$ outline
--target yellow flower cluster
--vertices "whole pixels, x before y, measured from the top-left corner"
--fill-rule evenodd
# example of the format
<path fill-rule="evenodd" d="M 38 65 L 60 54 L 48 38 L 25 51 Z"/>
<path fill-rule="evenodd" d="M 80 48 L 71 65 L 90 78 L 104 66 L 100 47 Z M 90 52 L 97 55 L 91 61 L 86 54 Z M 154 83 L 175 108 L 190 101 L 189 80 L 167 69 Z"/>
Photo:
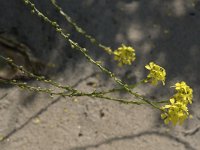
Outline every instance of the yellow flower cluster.
<path fill-rule="evenodd" d="M 173 96 L 177 99 L 182 100 L 182 104 L 183 102 L 186 106 L 188 103 L 192 104 L 193 95 L 193 91 L 186 83 L 182 81 L 183 82 L 177 83 L 176 83 L 174 87 L 176 88 L 174 89 L 178 92 Z"/>
<path fill-rule="evenodd" d="M 136 59 L 135 55 L 135 51 L 132 47 L 128 46 L 126 46 L 122 44 L 122 46 L 118 48 L 118 49 L 113 52 L 114 56 L 114 59 L 118 61 L 119 62 L 118 65 L 121 66 L 125 64 L 131 65 L 132 62 Z"/>
<path fill-rule="evenodd" d="M 173 125 L 176 125 L 178 122 L 180 126 L 184 121 L 186 119 L 189 117 L 189 114 L 187 106 L 189 102 L 191 105 L 193 96 L 193 91 L 186 83 L 182 81 L 183 82 L 177 83 L 172 87 L 175 87 L 176 93 L 170 100 L 170 104 L 166 105 L 160 108 L 164 111 L 163 112 L 161 115 L 161 118 L 164 119 L 165 124 L 167 124 L 171 121 Z"/>
<path fill-rule="evenodd" d="M 163 85 L 165 85 L 166 72 L 164 68 L 161 67 L 153 62 L 150 62 L 149 64 L 144 67 L 150 71 L 150 72 L 147 77 L 147 81 L 145 82 L 149 82 L 153 85 L 157 85 L 158 83 L 158 81 L 162 81 Z"/>

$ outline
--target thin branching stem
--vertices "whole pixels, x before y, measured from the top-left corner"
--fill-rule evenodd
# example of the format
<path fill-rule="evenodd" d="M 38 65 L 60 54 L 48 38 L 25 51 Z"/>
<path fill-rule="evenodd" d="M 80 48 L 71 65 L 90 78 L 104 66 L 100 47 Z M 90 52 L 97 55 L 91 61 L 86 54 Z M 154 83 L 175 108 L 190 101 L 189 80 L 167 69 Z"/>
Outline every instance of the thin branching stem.
<path fill-rule="evenodd" d="M 54 92 L 54 90 L 53 89 L 37 87 L 31 86 L 24 82 L 18 82 L 14 80 L 2 79 L 0 79 L 0 83 L 9 84 L 17 86 L 20 88 L 25 90 L 37 92 L 49 94 L 49 95 L 53 96 L 58 95 L 56 96 L 69 97 L 75 97 L 86 96 L 90 97 L 95 98 L 105 99 L 117 102 L 125 104 L 135 104 L 139 105 L 143 104 L 147 104 L 147 103 L 142 101 L 128 100 L 119 98 L 115 98 L 107 96 L 104 95 L 103 92 L 93 92 L 89 93 L 77 91 L 75 92 L 66 93 L 65 91 L 63 92 Z M 151 102 L 154 103 L 158 103 L 156 104 L 162 103 L 166 103 L 166 101 L 160 101 L 156 102 Z"/>
<path fill-rule="evenodd" d="M 87 33 L 86 31 L 79 26 L 78 26 L 76 22 L 72 20 L 72 18 L 65 12 L 63 10 L 56 2 L 56 0 L 51 0 L 51 1 L 53 5 L 65 19 L 66 21 L 74 27 L 77 32 L 81 34 L 93 44 L 97 45 L 98 46 L 104 50 L 109 54 L 112 54 L 112 51 L 110 47 L 104 45 L 99 42 L 92 36 L 88 34 Z"/>
<path fill-rule="evenodd" d="M 54 92 L 54 90 L 49 88 L 44 88 L 31 86 L 29 85 L 25 82 L 18 82 L 17 80 L 1 79 L 0 80 L 1 83 L 14 85 L 19 87 L 30 91 L 41 92 L 46 93 L 52 96 L 55 95 L 64 96 L 62 97 L 71 96 L 86 96 L 99 98 L 103 98 L 109 100 L 117 101 L 121 103 L 130 104 L 147 104 L 146 102 L 129 100 L 129 101 L 122 99 L 105 96 L 105 94 L 111 93 L 113 92 L 122 90 L 122 88 L 111 89 L 107 91 L 101 91 L 99 92 L 95 91 L 88 93 L 79 91 L 70 86 L 63 86 L 60 84 L 54 81 L 50 80 L 49 79 L 47 83 L 46 79 L 42 76 L 34 75 L 34 74 L 28 71 L 21 66 L 19 66 L 13 62 L 13 60 L 9 58 L 5 58 L 5 57 L 0 55 L 0 58 L 15 68 L 20 70 L 24 73 L 28 75 L 29 77 L 33 77 L 37 80 L 51 85 L 54 87 L 62 89 L 64 89 L 64 91 L 60 92 Z M 151 102 L 154 103 L 166 103 L 166 101 L 158 101 L 156 102 Z M 66 92 L 66 87 L 68 87 L 68 92 Z M 131 86 L 133 86 L 132 84 Z"/>
<path fill-rule="evenodd" d="M 71 47 L 78 50 L 82 52 L 85 57 L 93 64 L 94 64 L 100 68 L 101 70 L 102 71 L 111 77 L 117 83 L 121 86 L 129 93 L 133 95 L 137 98 L 141 100 L 146 102 L 148 104 L 155 108 L 160 110 L 160 107 L 151 102 L 142 96 L 132 91 L 128 86 L 128 85 L 123 82 L 122 81 L 122 80 L 116 77 L 116 75 L 104 67 L 99 63 L 92 59 L 90 55 L 88 54 L 87 49 L 82 47 L 77 43 L 71 39 L 70 38 L 70 34 L 65 34 L 62 29 L 56 21 L 53 21 L 51 20 L 36 8 L 34 3 L 29 0 L 23 0 L 25 3 L 31 7 L 33 13 L 35 13 L 45 21 L 51 24 L 52 28 L 53 26 L 57 32 L 61 35 L 70 43 Z"/>
<path fill-rule="evenodd" d="M 4 56 L 0 55 L 0 58 L 7 62 L 9 65 L 19 70 L 23 73 L 27 75 L 32 78 L 37 79 L 35 80 L 41 81 L 45 83 L 47 83 L 55 87 L 64 89 L 65 90 L 70 91 L 74 91 L 74 90 L 72 87 L 68 86 L 64 86 L 54 81 L 46 79 L 44 76 L 39 76 L 32 73 L 26 70 L 23 66 L 19 66 L 13 62 L 14 61 L 10 58 L 5 58 Z"/>

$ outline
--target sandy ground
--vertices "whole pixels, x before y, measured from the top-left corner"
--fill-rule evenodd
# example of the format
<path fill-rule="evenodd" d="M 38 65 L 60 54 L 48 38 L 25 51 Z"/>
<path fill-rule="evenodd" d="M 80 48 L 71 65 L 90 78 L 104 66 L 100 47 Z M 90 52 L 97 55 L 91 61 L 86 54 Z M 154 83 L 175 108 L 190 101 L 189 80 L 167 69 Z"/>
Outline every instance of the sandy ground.
<path fill-rule="evenodd" d="M 112 57 L 106 54 L 100 49 L 92 45 L 72 29 L 56 11 L 47 0 L 41 2 L 37 1 L 36 6 L 52 18 L 59 21 L 63 28 L 67 31 L 71 33 L 71 38 L 77 41 L 83 46 L 88 48 L 94 59 L 103 61 L 105 66 L 114 72 L 122 79 L 128 83 L 133 83 L 145 77 L 147 73 L 144 68 L 144 65 L 153 60 L 162 66 L 167 69 L 167 82 L 166 87 L 159 86 L 155 88 L 151 86 L 142 86 L 136 89 L 137 91 L 155 99 L 168 99 L 173 92 L 169 87 L 175 83 L 184 80 L 194 89 L 194 102 L 190 109 L 193 119 L 187 120 L 183 126 L 166 126 L 160 118 L 160 113 L 148 106 L 127 105 L 114 102 L 86 97 L 77 98 L 73 97 L 68 98 L 56 97 L 51 98 L 50 95 L 27 92 L 16 87 L 0 86 L 0 137 L 6 137 L 5 141 L 0 141 L 0 150 L 170 150 L 200 150 L 200 112 L 199 97 L 200 71 L 199 67 L 200 61 L 200 1 L 198 0 L 121 0 L 74 0 L 58 1 L 66 12 L 75 20 L 90 34 L 94 36 L 103 43 L 115 49 L 122 43 L 131 45 L 136 49 L 137 59 L 134 65 L 122 68 L 118 68 Z M 117 85 L 105 75 L 102 74 L 98 68 L 88 62 L 80 52 L 71 49 L 67 42 L 62 39 L 51 27 L 36 16 L 32 15 L 27 7 L 23 4 L 21 0 L 0 0 L 0 34 L 6 34 L 14 37 L 19 41 L 30 47 L 32 55 L 40 61 L 56 64 L 55 68 L 42 70 L 53 79 L 63 84 L 73 85 L 78 89 L 85 91 L 90 91 L 97 88 L 103 89 L 113 87 Z M 120 93 L 115 96 L 131 98 L 131 97 L 123 93 Z M 28 83 L 46 86 L 32 81 Z M 91 82 L 96 84 L 96 87 L 91 87 Z"/>

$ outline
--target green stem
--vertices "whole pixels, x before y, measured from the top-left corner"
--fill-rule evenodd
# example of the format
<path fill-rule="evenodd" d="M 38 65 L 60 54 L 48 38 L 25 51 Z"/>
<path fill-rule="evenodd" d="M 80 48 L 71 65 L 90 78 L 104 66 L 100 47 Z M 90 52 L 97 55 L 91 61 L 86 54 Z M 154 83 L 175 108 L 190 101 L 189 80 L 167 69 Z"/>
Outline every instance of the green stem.
<path fill-rule="evenodd" d="M 123 91 L 126 90 L 122 87 L 118 88 L 114 88 L 107 91 L 102 92 L 105 94 L 115 92 Z M 141 84 L 143 84 L 146 79 L 144 79 L 132 85 L 128 85 L 128 88 L 133 89 L 140 85 Z"/>
<path fill-rule="evenodd" d="M 18 82 L 15 80 L 1 79 L 0 81 L 1 83 L 5 83 L 15 85 L 23 89 L 27 89 L 31 91 L 39 92 L 43 92 L 47 93 L 51 95 L 56 95 L 67 96 L 71 95 L 72 96 L 91 96 L 93 97 L 94 95 L 102 98 L 119 100 L 123 101 L 125 101 L 121 103 L 126 103 L 128 102 L 124 99 L 120 99 L 112 98 L 104 96 L 103 95 L 113 92 L 117 91 L 124 90 L 124 88 L 117 88 L 111 89 L 107 91 L 103 91 L 97 92 L 96 91 L 89 93 L 85 93 L 78 91 L 72 87 L 70 86 L 63 86 L 56 82 L 51 80 L 46 80 L 45 77 L 41 76 L 34 75 L 34 74 L 28 71 L 21 66 L 19 66 L 13 62 L 13 60 L 9 58 L 5 58 L 5 57 L 0 55 L 0 58 L 4 60 L 5 62 L 9 64 L 15 68 L 20 70 L 24 73 L 25 73 L 29 76 L 34 78 L 39 81 L 41 81 L 45 83 L 49 84 L 55 87 L 66 90 L 66 87 L 67 87 L 68 91 L 70 91 L 73 93 L 71 94 L 66 94 L 66 91 L 62 92 L 51 92 L 54 90 L 50 89 L 38 87 L 35 87 L 27 85 L 27 83 Z M 141 104 L 147 104 L 144 102 L 137 102 Z M 158 103 L 165 103 L 165 101 L 161 102 L 155 102 Z M 139 82 L 137 83 L 141 83 L 144 81 L 142 80 Z M 134 86 L 132 85 L 131 85 L 132 87 Z M 128 103 L 130 102 L 129 100 Z M 135 83 L 134 85 L 136 85 Z M 135 101 L 134 103 L 136 103 Z"/>
<path fill-rule="evenodd" d="M 52 96 L 54 95 L 66 97 L 66 96 L 68 97 L 77 96 L 75 97 L 85 96 L 98 98 L 105 99 L 118 102 L 125 104 L 135 104 L 139 105 L 143 104 L 147 104 L 147 103 L 139 101 L 129 100 L 117 98 L 110 97 L 102 95 L 102 93 L 94 92 L 90 93 L 86 93 L 78 91 L 74 91 L 70 93 L 62 92 L 53 92 L 53 89 L 44 88 L 31 86 L 26 83 L 18 82 L 14 80 L 12 80 L 0 79 L 0 83 L 15 85 L 22 89 L 23 89 L 36 92 L 46 93 Z M 165 101 L 159 101 L 157 102 L 151 102 L 154 103 L 165 103 Z"/>
<path fill-rule="evenodd" d="M 53 5 L 65 19 L 66 21 L 74 27 L 77 32 L 81 34 L 92 43 L 95 44 L 104 50 L 109 54 L 112 54 L 112 49 L 111 51 L 110 47 L 108 47 L 100 43 L 92 36 L 88 34 L 87 33 L 86 31 L 81 28 L 81 27 L 77 25 L 77 23 L 73 21 L 69 15 L 65 12 L 63 10 L 56 2 L 56 0 L 51 0 L 51 1 Z"/>
<path fill-rule="evenodd" d="M 121 86 L 129 93 L 133 95 L 137 98 L 143 101 L 144 101 L 153 107 L 160 110 L 159 106 L 158 106 L 146 99 L 142 96 L 135 93 L 130 89 L 129 89 L 127 84 L 123 83 L 120 79 L 116 77 L 114 73 L 110 72 L 109 70 L 102 66 L 91 58 L 87 53 L 87 51 L 86 49 L 81 47 L 78 43 L 75 42 L 69 38 L 70 34 L 65 34 L 56 21 L 52 21 L 37 9 L 33 3 L 28 0 L 23 0 L 25 3 L 26 4 L 30 5 L 32 9 L 32 12 L 36 12 L 36 13 L 39 17 L 43 18 L 43 20 L 49 23 L 54 27 L 56 31 L 62 35 L 71 45 L 71 47 L 76 49 L 82 52 L 87 59 L 92 63 L 99 67 L 102 71 L 109 75 L 110 77 L 114 79 L 116 83 L 117 83 Z"/>
<path fill-rule="evenodd" d="M 70 91 L 74 91 L 74 89 L 72 87 L 68 86 L 64 86 L 54 81 L 46 79 L 44 76 L 39 76 L 34 74 L 30 72 L 25 69 L 24 68 L 23 66 L 19 66 L 14 63 L 12 59 L 8 58 L 3 57 L 5 56 L 0 55 L 0 58 L 7 62 L 7 63 L 17 69 L 18 69 L 29 76 L 30 77 L 31 77 L 39 81 L 44 81 L 42 82 L 47 83 L 58 88 L 62 88 L 62 89 Z"/>

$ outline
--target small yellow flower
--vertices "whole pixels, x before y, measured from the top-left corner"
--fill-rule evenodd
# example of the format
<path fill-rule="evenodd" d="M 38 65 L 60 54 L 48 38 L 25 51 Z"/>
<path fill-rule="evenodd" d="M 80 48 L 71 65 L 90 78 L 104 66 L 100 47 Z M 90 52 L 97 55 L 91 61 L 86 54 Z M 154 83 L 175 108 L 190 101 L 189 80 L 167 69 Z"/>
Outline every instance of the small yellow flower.
<path fill-rule="evenodd" d="M 192 88 L 191 88 L 183 81 L 179 83 L 174 84 L 176 85 L 174 86 L 173 86 L 177 92 L 177 94 L 175 94 L 176 99 L 180 101 L 181 101 L 187 105 L 189 102 L 191 105 L 193 97 L 193 92 Z"/>
<path fill-rule="evenodd" d="M 180 126 L 184 121 L 184 120 L 188 118 L 188 117 L 191 118 L 191 115 L 189 115 L 188 109 L 187 107 L 188 103 L 192 104 L 193 93 L 192 95 L 193 91 L 185 82 L 181 81 L 183 82 L 177 83 L 172 87 L 175 87 L 176 92 L 173 97 L 169 100 L 170 102 L 171 103 L 166 105 L 162 107 L 161 106 L 161 110 L 163 110 L 163 113 L 161 114 L 161 118 L 164 119 L 165 124 L 167 124 L 170 122 L 172 122 L 173 125 L 176 125 L 178 122 Z"/>
<path fill-rule="evenodd" d="M 121 66 L 125 64 L 131 65 L 132 62 L 136 59 L 135 55 L 135 51 L 132 47 L 128 46 L 126 46 L 122 44 L 122 46 L 118 48 L 118 49 L 113 52 L 114 56 L 114 59 L 118 61 L 119 62 L 118 65 Z"/>
<path fill-rule="evenodd" d="M 161 114 L 161 118 L 164 119 L 164 123 L 167 124 L 169 124 L 169 122 L 172 122 L 173 125 L 176 125 L 178 122 L 181 126 L 185 119 L 187 119 L 189 116 L 188 109 L 186 105 L 178 101 L 174 101 L 176 100 L 173 98 L 169 100 L 171 104 L 163 106 L 162 109 L 163 109 L 163 113 Z"/>
<path fill-rule="evenodd" d="M 157 85 L 158 83 L 158 81 L 162 81 L 163 85 L 165 85 L 166 72 L 165 69 L 159 66 L 153 62 L 150 62 L 149 64 L 144 67 L 150 71 L 150 72 L 147 77 L 147 82 L 149 82 L 153 85 Z"/>

